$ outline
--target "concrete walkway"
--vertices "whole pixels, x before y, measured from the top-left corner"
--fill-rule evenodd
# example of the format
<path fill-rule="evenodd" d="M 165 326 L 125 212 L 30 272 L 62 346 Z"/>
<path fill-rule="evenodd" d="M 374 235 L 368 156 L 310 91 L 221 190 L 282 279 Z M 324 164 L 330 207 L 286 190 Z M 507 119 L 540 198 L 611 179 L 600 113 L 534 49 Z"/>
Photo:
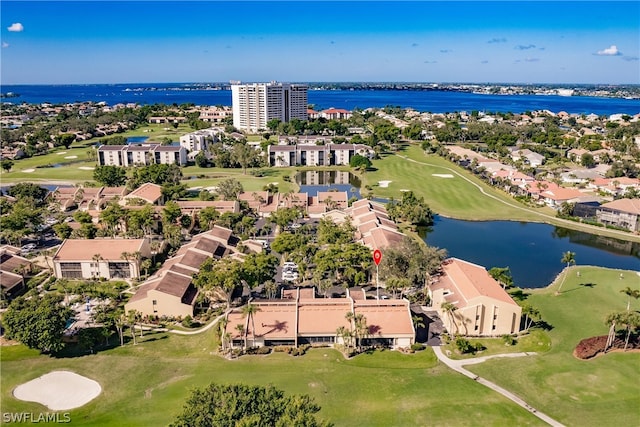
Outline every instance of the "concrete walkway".
<path fill-rule="evenodd" d="M 491 358 L 504 357 L 519 357 L 535 355 L 537 353 L 509 353 L 480 357 L 472 359 L 456 360 L 451 359 L 443 354 L 442 350 L 438 345 L 433 347 L 434 352 L 440 361 L 452 369 L 497 392 L 501 394 L 527 410 L 546 423 L 555 427 L 564 427 L 564 425 L 532 407 L 523 400 L 514 394 L 492 382 L 480 377 L 462 367 L 466 365 L 481 363 Z"/>
<path fill-rule="evenodd" d="M 217 317 L 212 321 L 203 327 L 197 330 L 191 331 L 174 330 L 172 329 L 168 331 L 179 335 L 194 335 L 202 333 L 210 329 L 217 324 L 220 320 L 221 319 L 227 315 L 228 311 L 225 311 L 225 312 Z"/>

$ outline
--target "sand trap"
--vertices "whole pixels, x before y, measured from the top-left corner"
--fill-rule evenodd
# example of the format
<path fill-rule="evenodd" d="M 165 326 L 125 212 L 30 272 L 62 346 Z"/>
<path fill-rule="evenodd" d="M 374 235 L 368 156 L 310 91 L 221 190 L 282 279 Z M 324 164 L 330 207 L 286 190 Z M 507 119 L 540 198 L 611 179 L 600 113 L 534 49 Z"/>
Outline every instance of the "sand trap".
<path fill-rule="evenodd" d="M 453 178 L 455 177 L 451 174 L 433 174 L 431 175 L 435 177 L 446 178 Z"/>
<path fill-rule="evenodd" d="M 92 400 L 100 394 L 102 390 L 98 382 L 69 371 L 53 371 L 40 377 L 18 386 L 14 389 L 13 394 L 17 399 L 25 401 L 41 403 L 51 410 L 59 411 L 72 409 L 80 407 Z"/>
<path fill-rule="evenodd" d="M 403 192 L 408 192 L 412 190 L 407 189 L 401 189 L 398 191 Z"/>
<path fill-rule="evenodd" d="M 84 170 L 93 170 L 96 168 L 92 167 L 82 166 L 80 167 L 79 168 L 79 169 Z"/>
<path fill-rule="evenodd" d="M 379 187 L 383 188 L 387 188 L 392 181 L 378 181 Z"/>
<path fill-rule="evenodd" d="M 57 155 L 60 155 L 67 154 L 67 151 L 61 151 L 63 152 L 58 152 Z"/>
<path fill-rule="evenodd" d="M 75 159 L 79 157 L 74 155 L 72 156 L 65 156 L 65 159 Z"/>
<path fill-rule="evenodd" d="M 35 171 L 35 169 L 26 169 L 21 172 L 30 173 L 31 173 Z"/>

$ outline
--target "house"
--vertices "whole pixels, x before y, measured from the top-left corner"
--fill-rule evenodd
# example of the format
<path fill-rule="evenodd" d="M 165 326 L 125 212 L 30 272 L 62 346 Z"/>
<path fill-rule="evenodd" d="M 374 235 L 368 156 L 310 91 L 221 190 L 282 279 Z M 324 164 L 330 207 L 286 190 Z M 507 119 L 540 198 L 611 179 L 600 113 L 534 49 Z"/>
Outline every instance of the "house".
<path fill-rule="evenodd" d="M 350 111 L 343 109 L 332 108 L 326 109 L 318 113 L 319 117 L 324 118 L 328 120 L 335 120 L 348 119 L 352 117 L 352 113 Z"/>
<path fill-rule="evenodd" d="M 522 310 L 500 285 L 497 281 L 492 278 L 484 267 L 463 260 L 451 258 L 444 262 L 442 266 L 443 272 L 438 281 L 429 285 L 428 292 L 432 302 L 432 306 L 436 309 L 448 332 L 470 336 L 498 336 L 506 334 L 515 334 L 519 332 Z M 444 303 L 450 303 L 453 311 L 443 308 Z"/>
<path fill-rule="evenodd" d="M 251 302 L 258 308 L 251 321 L 238 309 L 233 310 L 227 314 L 226 332 L 230 335 L 233 348 L 244 346 L 245 336 L 237 330 L 240 324 L 245 332 L 248 346 L 263 346 L 286 345 L 296 346 L 301 344 L 322 345 L 344 344 L 345 337 L 339 333 L 339 329 L 351 330 L 352 326 L 346 317 L 347 313 L 362 314 L 366 322 L 366 332 L 362 339 L 362 345 L 384 345 L 392 348 L 407 347 L 414 343 L 415 335 L 408 299 L 367 300 L 363 290 L 347 289 L 347 298 L 316 298 L 315 289 L 299 288 L 283 293 L 281 299 Z"/>
<path fill-rule="evenodd" d="M 24 275 L 31 272 L 32 265 L 31 261 L 19 255 L 22 249 L 8 245 L 4 245 L 0 247 L 0 287 L 7 298 L 11 299 L 18 295 L 24 288 Z"/>
<path fill-rule="evenodd" d="M 601 224 L 611 225 L 627 229 L 634 232 L 640 231 L 640 199 L 627 199 L 625 198 L 602 204 L 596 211 L 596 218 Z"/>
<path fill-rule="evenodd" d="M 134 279 L 140 277 L 140 260 L 151 256 L 150 246 L 147 240 L 143 239 L 65 239 L 53 256 L 54 272 L 55 277 L 69 279 L 85 279 L 104 278 L 108 280 L 117 279 Z"/>
<path fill-rule="evenodd" d="M 199 270 L 202 264 L 209 258 L 219 259 L 225 256 L 232 256 L 237 253 L 238 239 L 232 236 L 232 231 L 216 225 L 210 230 L 194 236 L 191 241 L 182 246 L 173 257 L 165 261 L 161 269 L 141 286 L 125 305 L 125 311 L 136 310 L 144 315 L 157 316 L 178 317 L 193 316 L 198 292 L 192 282 L 192 278 Z"/>
<path fill-rule="evenodd" d="M 141 201 L 154 205 L 160 206 L 164 205 L 164 197 L 162 194 L 162 187 L 156 184 L 150 183 L 145 183 L 122 198 L 120 202 L 121 206 L 138 204 Z"/>
<path fill-rule="evenodd" d="M 545 158 L 543 155 L 534 152 L 528 149 L 523 149 L 513 148 L 511 152 L 511 157 L 513 161 L 521 160 L 532 167 L 537 167 L 541 166 L 544 162 Z"/>

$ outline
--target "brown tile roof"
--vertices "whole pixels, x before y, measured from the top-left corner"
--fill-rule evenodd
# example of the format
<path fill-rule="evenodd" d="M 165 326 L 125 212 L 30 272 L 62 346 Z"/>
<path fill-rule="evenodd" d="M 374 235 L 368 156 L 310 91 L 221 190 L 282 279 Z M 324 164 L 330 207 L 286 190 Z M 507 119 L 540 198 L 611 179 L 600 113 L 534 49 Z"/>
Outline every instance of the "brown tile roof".
<path fill-rule="evenodd" d="M 141 300 L 147 297 L 148 292 L 153 290 L 178 297 L 180 298 L 182 303 L 192 305 L 197 294 L 197 289 L 191 285 L 191 278 L 176 273 L 171 271 L 165 271 L 162 276 L 152 280 L 139 287 L 136 293 L 130 298 L 129 302 L 133 302 Z"/>
<path fill-rule="evenodd" d="M 602 204 L 601 207 L 619 211 L 622 212 L 640 215 L 640 199 L 628 199 L 620 199 L 610 202 Z"/>
<path fill-rule="evenodd" d="M 295 301 L 278 301 L 276 302 L 261 302 L 259 305 L 259 311 L 254 314 L 254 321 L 257 337 L 264 337 L 268 339 L 294 339 L 296 335 L 296 305 Z M 238 339 L 242 338 L 235 326 L 241 324 L 247 329 L 250 337 L 252 334 L 252 326 L 244 315 L 238 309 L 229 313 L 226 331 L 231 334 L 233 339 Z"/>
<path fill-rule="evenodd" d="M 403 334 L 410 335 L 414 335 L 414 331 L 408 301 L 402 300 L 359 300 L 355 302 L 354 308 L 355 314 L 364 314 L 371 339 L 380 336 L 385 336 Z"/>
<path fill-rule="evenodd" d="M 17 274 L 8 271 L 0 270 L 0 287 L 4 290 L 8 292 L 19 286 L 23 283 L 23 277 Z"/>
<path fill-rule="evenodd" d="M 378 227 L 369 231 L 362 239 L 365 245 L 373 249 L 381 249 L 399 244 L 401 243 L 405 236 L 401 233 L 395 230 L 384 227 Z"/>
<path fill-rule="evenodd" d="M 162 197 L 162 187 L 158 185 L 151 183 L 145 183 L 135 190 L 128 194 L 125 198 L 139 198 L 153 204 Z"/>
<path fill-rule="evenodd" d="M 298 323 L 300 335 L 309 335 L 313 334 L 326 335 L 336 335 L 336 331 L 341 325 L 349 329 L 349 323 L 346 319 L 346 314 L 351 311 L 351 300 L 346 298 L 324 299 L 319 298 L 315 300 L 300 300 Z"/>
<path fill-rule="evenodd" d="M 505 303 L 517 305 L 496 280 L 492 278 L 484 267 L 469 262 L 454 258 L 450 258 L 443 263 L 443 275 L 440 279 L 440 283 L 433 285 L 437 288 L 444 287 L 454 293 L 447 299 L 452 301 L 457 300 L 456 306 L 463 307 L 471 304 L 474 299 L 483 296 L 490 297 Z"/>
<path fill-rule="evenodd" d="M 93 256 L 98 254 L 105 260 L 116 261 L 122 260 L 121 256 L 123 252 L 131 252 L 141 251 L 144 243 L 144 239 L 65 239 L 53 258 L 56 261 L 91 261 Z"/>

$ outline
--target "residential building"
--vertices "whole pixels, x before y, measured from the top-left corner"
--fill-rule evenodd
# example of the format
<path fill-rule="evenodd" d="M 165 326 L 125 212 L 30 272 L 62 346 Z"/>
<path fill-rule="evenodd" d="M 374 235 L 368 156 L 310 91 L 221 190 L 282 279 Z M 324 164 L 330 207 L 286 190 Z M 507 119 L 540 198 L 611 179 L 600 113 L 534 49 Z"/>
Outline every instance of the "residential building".
<path fill-rule="evenodd" d="M 356 154 L 368 157 L 371 155 L 371 148 L 362 144 L 336 144 L 330 143 L 322 145 L 309 144 L 287 145 L 270 145 L 268 149 L 270 165 L 278 167 L 297 166 L 323 166 L 348 165 L 352 157 Z"/>
<path fill-rule="evenodd" d="M 164 205 L 164 197 L 162 194 L 162 187 L 159 185 L 147 182 L 122 198 L 120 204 L 124 206 L 129 205 L 139 205 L 147 203 L 158 206 Z"/>
<path fill-rule="evenodd" d="M 596 209 L 596 218 L 600 223 L 624 228 L 634 232 L 640 231 L 640 199 L 619 199 L 611 202 L 605 203 Z"/>
<path fill-rule="evenodd" d="M 172 145 L 166 146 L 158 144 L 133 144 L 131 145 L 103 145 L 98 148 L 98 163 L 101 167 L 106 165 L 126 167 L 133 166 L 156 164 L 177 164 L 183 167 L 187 162 L 187 151 L 185 147 Z"/>
<path fill-rule="evenodd" d="M 187 151 L 189 160 L 191 160 L 201 151 L 208 151 L 209 144 L 218 141 L 218 135 L 223 131 L 218 128 L 210 128 L 208 129 L 203 129 L 180 136 L 180 146 L 184 147 Z"/>
<path fill-rule="evenodd" d="M 258 307 L 251 322 L 238 308 L 227 314 L 226 332 L 231 335 L 232 347 L 243 347 L 245 336 L 238 332 L 237 325 L 241 324 L 246 332 L 247 344 L 251 346 L 263 346 L 286 345 L 296 346 L 301 344 L 324 345 L 344 344 L 344 337 L 337 332 L 341 327 L 350 331 L 352 326 L 346 317 L 347 313 L 362 314 L 366 321 L 366 335 L 362 340 L 362 345 L 382 345 L 393 348 L 408 347 L 414 342 L 415 334 L 408 299 L 367 300 L 363 289 L 347 289 L 347 298 L 316 298 L 314 288 L 298 288 L 292 291 L 283 292 L 281 299 L 251 302 Z"/>
<path fill-rule="evenodd" d="M 497 281 L 492 278 L 484 267 L 462 260 L 451 257 L 442 264 L 443 273 L 437 281 L 429 285 L 428 293 L 433 306 L 437 311 L 447 330 L 450 334 L 461 334 L 467 336 L 500 336 L 506 334 L 516 334 L 520 331 L 521 314 L 522 310 L 500 285 Z M 451 310 L 446 309 L 447 305 L 443 303 L 450 303 Z"/>
<path fill-rule="evenodd" d="M 30 260 L 21 256 L 21 249 L 14 246 L 4 245 L 0 247 L 0 287 L 4 295 L 9 299 L 16 297 L 24 288 L 24 275 L 31 272 L 32 264 Z"/>
<path fill-rule="evenodd" d="M 196 299 L 198 292 L 192 282 L 193 275 L 199 271 L 201 265 L 209 258 L 221 258 L 225 256 L 233 256 L 238 254 L 236 247 L 239 240 L 233 236 L 231 230 L 215 225 L 211 230 L 199 234 L 193 237 L 191 241 L 182 246 L 174 256 L 166 261 L 158 272 L 137 289 L 136 293 L 132 296 L 125 306 L 126 311 L 133 310 L 140 311 L 143 315 L 177 317 L 193 316 Z"/>
<path fill-rule="evenodd" d="M 307 103 L 308 85 L 273 82 L 268 83 L 259 83 L 245 84 L 235 83 L 231 85 L 232 96 L 233 124 L 237 129 L 250 132 L 256 132 L 267 129 L 267 124 L 271 119 L 276 119 L 282 122 L 288 122 L 293 118 L 308 120 Z"/>
<path fill-rule="evenodd" d="M 220 106 L 222 107 L 214 106 L 203 108 L 202 107 L 199 111 L 200 114 L 199 119 L 206 122 L 220 123 L 224 121 L 228 117 L 232 117 L 232 109 L 227 106 Z"/>
<path fill-rule="evenodd" d="M 55 277 L 69 279 L 81 279 L 104 278 L 108 280 L 117 279 L 134 279 L 140 277 L 140 260 L 151 256 L 149 243 L 144 239 L 65 239 L 53 256 L 54 272 Z"/>

